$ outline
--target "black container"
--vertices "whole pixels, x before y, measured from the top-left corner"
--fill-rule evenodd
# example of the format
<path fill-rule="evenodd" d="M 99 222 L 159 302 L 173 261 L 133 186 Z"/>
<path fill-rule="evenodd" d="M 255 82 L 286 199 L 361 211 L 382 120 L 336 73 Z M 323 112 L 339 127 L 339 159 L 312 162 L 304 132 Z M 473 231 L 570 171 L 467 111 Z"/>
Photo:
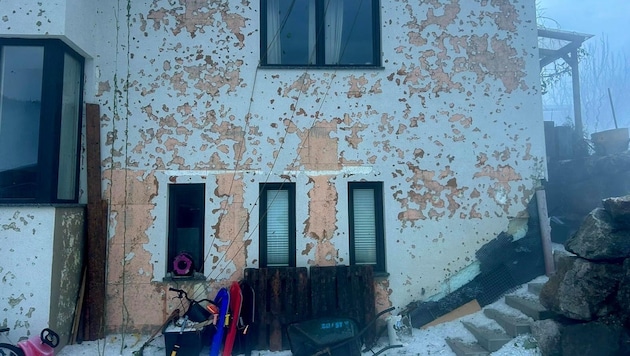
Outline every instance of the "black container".
<path fill-rule="evenodd" d="M 165 348 L 166 356 L 170 356 L 176 344 L 180 346 L 177 352 L 177 356 L 199 356 L 203 346 L 203 342 L 204 334 L 203 330 L 196 331 L 188 329 L 180 332 L 181 327 L 174 328 L 172 323 L 163 329 L 163 333 L 165 340 Z"/>

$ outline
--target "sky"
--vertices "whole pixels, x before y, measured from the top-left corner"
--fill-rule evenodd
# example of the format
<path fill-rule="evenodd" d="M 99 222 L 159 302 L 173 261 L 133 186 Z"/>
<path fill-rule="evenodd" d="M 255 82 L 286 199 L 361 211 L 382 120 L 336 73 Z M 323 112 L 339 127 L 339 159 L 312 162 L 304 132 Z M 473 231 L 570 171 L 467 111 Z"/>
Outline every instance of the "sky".
<path fill-rule="evenodd" d="M 560 29 L 571 31 L 590 34 L 595 36 L 592 40 L 603 35 L 607 36 L 612 46 L 630 54 L 630 0 L 537 0 L 539 4 L 540 14 L 545 17 L 556 21 Z"/>

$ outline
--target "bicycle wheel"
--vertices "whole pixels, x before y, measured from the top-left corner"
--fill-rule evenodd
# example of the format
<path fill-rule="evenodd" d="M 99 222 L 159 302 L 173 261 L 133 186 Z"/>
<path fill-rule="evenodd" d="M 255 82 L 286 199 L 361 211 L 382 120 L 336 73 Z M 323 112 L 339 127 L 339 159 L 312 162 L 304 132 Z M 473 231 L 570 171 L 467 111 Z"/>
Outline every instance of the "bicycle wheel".
<path fill-rule="evenodd" d="M 18 347 L 14 345 L 5 343 L 0 343 L 0 356 L 25 356 L 24 352 Z"/>

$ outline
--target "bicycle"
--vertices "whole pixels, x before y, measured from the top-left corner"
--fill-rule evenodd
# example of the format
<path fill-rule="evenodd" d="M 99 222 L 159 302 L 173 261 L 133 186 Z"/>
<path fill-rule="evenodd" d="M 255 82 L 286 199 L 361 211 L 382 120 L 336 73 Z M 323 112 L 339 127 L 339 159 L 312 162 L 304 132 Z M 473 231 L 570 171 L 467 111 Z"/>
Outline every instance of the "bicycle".
<path fill-rule="evenodd" d="M 50 356 L 54 355 L 54 350 L 59 344 L 59 335 L 49 328 L 44 328 L 38 337 L 36 336 L 20 341 L 15 345 L 8 343 L 0 343 L 0 356 Z M 11 328 L 5 327 L 0 328 L 0 333 L 8 332 Z"/>

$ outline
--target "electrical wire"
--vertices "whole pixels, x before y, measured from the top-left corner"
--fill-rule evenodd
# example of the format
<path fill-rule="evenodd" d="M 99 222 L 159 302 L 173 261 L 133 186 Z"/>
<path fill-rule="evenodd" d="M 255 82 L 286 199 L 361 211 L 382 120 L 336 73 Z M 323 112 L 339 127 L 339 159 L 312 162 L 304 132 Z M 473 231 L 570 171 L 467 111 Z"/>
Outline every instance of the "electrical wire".
<path fill-rule="evenodd" d="M 320 102 L 319 110 L 315 112 L 320 113 L 328 96 L 333 80 L 336 78 L 337 68 L 335 67 L 327 86 L 324 96 L 315 100 L 315 102 Z M 216 263 L 220 263 L 227 254 L 227 252 L 232 246 L 236 240 L 236 238 L 247 224 L 245 220 L 236 234 L 220 258 Z M 247 237 L 243 242 L 234 254 L 237 255 L 242 249 L 246 245 L 245 242 L 251 240 L 254 233 L 257 229 L 260 223 L 261 218 L 260 215 L 258 221 Z M 292 122 L 300 98 L 308 70 L 307 68 L 302 75 L 303 80 L 291 117 L 288 121 Z M 318 117 L 316 116 L 312 122 L 310 127 L 306 130 L 306 136 L 304 141 L 308 141 L 311 130 L 317 121 Z M 295 165 L 299 158 L 304 145 L 303 143 L 298 149 L 298 151 L 291 164 Z M 349 32 L 352 33 L 356 25 L 359 11 L 357 9 Z M 277 154 L 274 160 L 270 171 L 263 184 L 264 185 L 268 180 L 280 154 Z M 223 268 L 218 272 L 217 277 L 223 274 L 231 261 L 227 261 Z M 287 126 L 283 139 L 281 141 L 281 145 L 278 153 L 282 150 L 289 127 Z M 260 198 L 260 192 L 253 206 L 248 212 L 249 216 L 256 206 Z M 346 41 L 339 56 L 341 59 L 347 48 L 348 42 Z M 323 26 L 319 26 L 319 30 L 316 37 L 319 38 L 322 34 L 322 30 Z M 325 17 L 330 1 L 327 1 L 323 17 Z M 205 280 L 212 281 L 211 272 Z M 268 209 L 266 208 L 262 215 L 262 217 L 266 216 Z M 360 0 L 359 8 L 360 10 L 364 0 Z M 275 39 L 282 28 L 282 26 L 274 36 Z M 286 22 L 286 16 L 283 22 L 283 27 Z M 286 182 L 282 181 L 280 187 Z M 317 51 L 311 53 L 314 55 Z M 270 49 L 268 45 L 267 50 Z"/>

